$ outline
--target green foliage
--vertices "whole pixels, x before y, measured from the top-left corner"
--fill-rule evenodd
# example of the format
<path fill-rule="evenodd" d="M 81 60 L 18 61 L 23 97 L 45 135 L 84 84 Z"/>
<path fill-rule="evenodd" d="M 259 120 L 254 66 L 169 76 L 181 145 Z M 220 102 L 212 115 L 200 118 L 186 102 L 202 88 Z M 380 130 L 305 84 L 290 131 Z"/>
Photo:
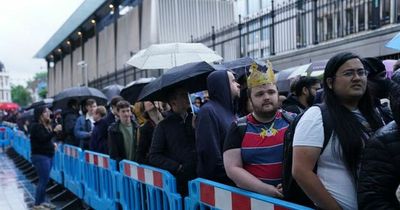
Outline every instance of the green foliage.
<path fill-rule="evenodd" d="M 13 102 L 17 103 L 21 106 L 26 106 L 31 103 L 32 103 L 32 98 L 30 92 L 25 88 L 21 85 L 16 85 L 18 86 L 12 86 L 11 89 L 11 97 Z"/>
<path fill-rule="evenodd" d="M 43 99 L 47 97 L 46 96 L 48 92 L 47 88 L 44 88 L 40 90 L 38 94 L 40 97 L 41 98 Z"/>

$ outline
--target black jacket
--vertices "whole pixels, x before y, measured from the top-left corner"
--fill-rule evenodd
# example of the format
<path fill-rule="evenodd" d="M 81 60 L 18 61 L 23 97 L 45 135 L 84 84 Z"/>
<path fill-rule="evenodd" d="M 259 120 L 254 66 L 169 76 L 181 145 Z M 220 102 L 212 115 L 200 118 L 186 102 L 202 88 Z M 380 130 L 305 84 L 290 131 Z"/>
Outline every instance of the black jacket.
<path fill-rule="evenodd" d="M 107 141 L 108 133 L 108 126 L 107 122 L 105 118 L 103 118 L 98 121 L 94 123 L 94 129 L 93 127 L 90 143 L 90 150 L 101 153 L 106 154 L 108 154 L 108 148 Z"/>
<path fill-rule="evenodd" d="M 149 160 L 150 164 L 168 171 L 175 175 L 177 178 L 178 185 L 196 177 L 196 152 L 194 130 L 192 126 L 192 116 L 190 113 L 184 121 L 180 115 L 173 113 L 159 123 L 155 128 L 152 143 L 150 149 Z M 182 170 L 178 171 L 179 165 L 182 165 Z M 183 187 L 187 188 L 187 184 Z"/>
<path fill-rule="evenodd" d="M 137 162 L 143 164 L 149 164 L 149 153 L 150 147 L 152 142 L 153 134 L 155 127 L 156 126 L 154 122 L 150 120 L 147 120 L 140 128 L 140 134 L 137 151 Z"/>
<path fill-rule="evenodd" d="M 111 125 L 108 129 L 108 142 L 109 152 L 110 158 L 111 158 L 117 161 L 117 163 L 122 160 L 127 158 L 126 149 L 125 151 L 123 135 L 119 128 L 120 123 L 119 119 L 118 121 L 112 124 Z M 133 139 L 135 146 L 137 143 L 137 132 L 138 124 L 134 121 L 132 119 L 132 126 L 134 139 Z M 133 161 L 135 161 L 135 157 Z"/>
<path fill-rule="evenodd" d="M 62 115 L 62 122 L 63 132 L 65 136 L 65 143 L 70 144 L 75 146 L 79 146 L 79 141 L 75 138 L 74 131 L 75 124 L 79 115 L 78 111 L 71 108 L 69 108 L 65 110 Z"/>
<path fill-rule="evenodd" d="M 282 105 L 282 109 L 289 112 L 299 114 L 303 112 L 303 111 L 307 108 L 299 102 L 297 97 L 293 95 L 291 95 L 284 101 L 283 101 Z"/>
<path fill-rule="evenodd" d="M 33 123 L 30 128 L 31 151 L 32 156 L 34 154 L 44 155 L 49 157 L 53 157 L 55 152 L 54 143 L 53 145 L 52 139 L 55 135 L 55 133 L 46 129 L 43 124 L 37 123 Z"/>
<path fill-rule="evenodd" d="M 400 209 L 400 205 L 395 194 L 400 182 L 400 130 L 396 123 L 393 121 L 376 132 L 376 133 L 368 143 L 365 149 L 358 181 L 358 197 L 359 209 Z"/>

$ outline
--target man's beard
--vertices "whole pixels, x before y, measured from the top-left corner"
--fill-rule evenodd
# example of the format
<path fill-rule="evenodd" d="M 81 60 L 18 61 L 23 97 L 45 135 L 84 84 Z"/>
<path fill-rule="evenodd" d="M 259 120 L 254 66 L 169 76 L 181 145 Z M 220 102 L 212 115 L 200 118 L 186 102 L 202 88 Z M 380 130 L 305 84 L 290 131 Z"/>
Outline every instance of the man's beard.
<path fill-rule="evenodd" d="M 272 105 L 273 107 L 274 108 L 268 111 L 265 111 L 261 108 L 253 108 L 254 113 L 259 116 L 263 118 L 270 118 L 274 117 L 278 109 L 276 106 Z"/>
<path fill-rule="evenodd" d="M 306 100 L 307 104 L 308 107 L 312 106 L 314 104 L 315 96 L 311 94 L 309 94 Z"/>

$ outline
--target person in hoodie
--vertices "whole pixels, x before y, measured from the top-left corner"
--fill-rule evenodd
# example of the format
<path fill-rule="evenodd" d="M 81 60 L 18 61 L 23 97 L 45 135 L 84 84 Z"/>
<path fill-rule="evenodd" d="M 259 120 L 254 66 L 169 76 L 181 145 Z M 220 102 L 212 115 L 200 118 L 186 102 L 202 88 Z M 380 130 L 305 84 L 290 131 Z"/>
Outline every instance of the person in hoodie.
<path fill-rule="evenodd" d="M 62 122 L 63 132 L 65 136 L 65 143 L 70 145 L 79 146 L 79 141 L 75 138 L 74 131 L 75 124 L 79 116 L 79 104 L 77 100 L 75 99 L 70 99 L 67 104 L 67 109 L 63 111 L 62 118 Z"/>
<path fill-rule="evenodd" d="M 392 113 L 389 106 L 381 104 L 381 99 L 388 98 L 390 85 L 390 80 L 386 78 L 386 70 L 385 66 L 382 61 L 376 58 L 372 57 L 368 57 L 363 59 L 363 63 L 365 68 L 368 72 L 368 87 L 371 92 L 371 96 L 375 107 L 385 125 L 391 122 L 393 119 Z"/>
<path fill-rule="evenodd" d="M 222 183 L 231 184 L 233 183 L 227 176 L 223 165 L 222 152 L 225 137 L 231 124 L 237 119 L 235 111 L 235 101 L 240 97 L 240 86 L 236 80 L 234 74 L 230 71 L 225 71 L 221 70 L 212 72 L 207 79 L 207 84 L 210 100 L 200 108 L 196 121 L 196 148 L 198 157 L 197 170 L 197 176 Z"/>
<path fill-rule="evenodd" d="M 301 76 L 297 81 L 294 87 L 295 96 L 294 94 L 289 97 L 284 101 L 283 100 L 282 108 L 286 111 L 294 113 L 299 114 L 303 112 L 309 107 L 313 105 L 317 90 L 321 88 L 320 82 L 317 78 L 311 77 Z"/>

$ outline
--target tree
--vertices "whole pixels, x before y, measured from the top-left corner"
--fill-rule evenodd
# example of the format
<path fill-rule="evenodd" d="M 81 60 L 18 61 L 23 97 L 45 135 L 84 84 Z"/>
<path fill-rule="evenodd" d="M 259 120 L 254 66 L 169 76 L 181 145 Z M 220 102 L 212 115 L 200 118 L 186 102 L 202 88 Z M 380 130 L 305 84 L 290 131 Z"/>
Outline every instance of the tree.
<path fill-rule="evenodd" d="M 39 97 L 43 99 L 46 98 L 47 92 L 47 72 L 40 72 L 36 73 L 33 79 L 28 81 L 27 84 L 27 88 L 33 92 L 34 93 L 37 93 Z M 34 99 L 37 100 L 39 99 Z M 37 94 L 33 94 L 35 95 Z"/>
<path fill-rule="evenodd" d="M 42 99 L 46 98 L 47 94 L 48 93 L 47 88 L 42 88 L 39 92 L 38 94 L 40 98 L 41 97 Z"/>
<path fill-rule="evenodd" d="M 17 103 L 21 106 L 26 106 L 31 103 L 32 103 L 32 98 L 30 92 L 25 88 L 21 85 L 16 85 L 18 86 L 12 86 L 11 89 L 11 97 L 13 102 Z"/>

